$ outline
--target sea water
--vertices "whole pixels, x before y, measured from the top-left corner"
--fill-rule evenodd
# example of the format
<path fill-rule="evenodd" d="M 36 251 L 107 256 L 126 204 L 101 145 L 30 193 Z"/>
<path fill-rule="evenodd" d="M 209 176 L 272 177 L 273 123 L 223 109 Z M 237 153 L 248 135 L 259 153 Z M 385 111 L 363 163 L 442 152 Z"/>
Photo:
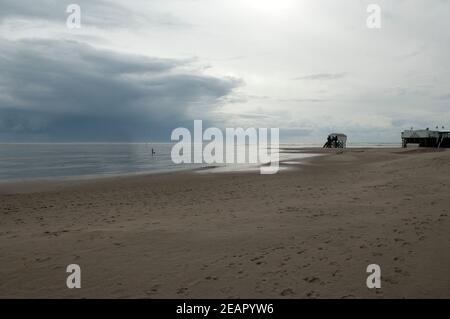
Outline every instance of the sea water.
<path fill-rule="evenodd" d="M 171 158 L 172 143 L 46 143 L 33 144 L 0 144 L 0 181 L 37 179 L 50 178 L 86 178 L 90 177 L 161 172 L 201 168 L 220 167 L 212 171 L 218 172 L 235 170 L 240 171 L 255 168 L 255 165 L 235 164 L 200 164 L 190 163 L 174 164 Z M 281 151 L 279 155 L 281 161 L 308 157 L 312 154 L 293 152 L 285 153 Z M 292 148 L 320 146 L 318 145 L 292 144 L 280 144 L 280 150 L 285 147 Z"/>

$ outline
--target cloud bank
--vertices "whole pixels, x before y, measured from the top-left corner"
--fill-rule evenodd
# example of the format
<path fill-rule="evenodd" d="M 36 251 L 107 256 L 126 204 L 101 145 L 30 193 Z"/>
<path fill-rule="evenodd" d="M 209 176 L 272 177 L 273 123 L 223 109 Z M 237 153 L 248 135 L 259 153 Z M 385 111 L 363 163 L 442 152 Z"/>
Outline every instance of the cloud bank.
<path fill-rule="evenodd" d="M 198 72 L 184 70 L 191 62 L 184 60 L 162 59 L 97 49 L 89 45 L 71 41 L 43 40 L 30 40 L 12 41 L 2 40 L 0 44 L 2 50 L 0 57 L 0 135 L 6 138 L 11 135 L 26 138 L 32 135 L 59 140 L 95 140 L 108 141 L 158 139 L 167 138 L 173 128 L 187 123 L 200 114 L 204 117 L 219 105 L 221 99 L 232 93 L 234 89 L 240 85 L 240 81 L 234 78 L 209 76 Z"/>

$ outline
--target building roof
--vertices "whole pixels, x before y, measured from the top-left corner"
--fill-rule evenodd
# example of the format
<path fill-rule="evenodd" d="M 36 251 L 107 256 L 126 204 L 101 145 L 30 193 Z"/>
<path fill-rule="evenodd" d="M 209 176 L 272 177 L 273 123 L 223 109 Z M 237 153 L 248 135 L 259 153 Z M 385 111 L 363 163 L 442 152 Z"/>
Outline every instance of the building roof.
<path fill-rule="evenodd" d="M 328 135 L 332 136 L 332 135 L 344 137 L 348 137 L 344 134 L 342 133 L 331 133 Z"/>

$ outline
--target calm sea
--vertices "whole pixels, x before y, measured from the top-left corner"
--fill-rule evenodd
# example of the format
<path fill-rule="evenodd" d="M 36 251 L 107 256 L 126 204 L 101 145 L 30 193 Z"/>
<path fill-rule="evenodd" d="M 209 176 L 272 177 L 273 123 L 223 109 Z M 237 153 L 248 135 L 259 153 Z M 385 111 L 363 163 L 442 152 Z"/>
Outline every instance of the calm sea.
<path fill-rule="evenodd" d="M 0 181 L 49 178 L 74 178 L 155 172 L 189 169 L 209 166 L 206 164 L 174 164 L 171 159 L 170 153 L 173 144 L 169 143 L 91 143 L 87 144 L 69 143 L 50 143 L 48 144 L 0 144 Z M 280 154 L 280 159 L 286 159 L 308 157 L 308 154 Z M 280 145 L 280 147 L 310 147 L 319 145 L 308 145 L 291 144 L 287 145 Z M 152 156 L 152 149 L 156 152 Z M 371 145 L 379 147 L 384 145 Z"/>

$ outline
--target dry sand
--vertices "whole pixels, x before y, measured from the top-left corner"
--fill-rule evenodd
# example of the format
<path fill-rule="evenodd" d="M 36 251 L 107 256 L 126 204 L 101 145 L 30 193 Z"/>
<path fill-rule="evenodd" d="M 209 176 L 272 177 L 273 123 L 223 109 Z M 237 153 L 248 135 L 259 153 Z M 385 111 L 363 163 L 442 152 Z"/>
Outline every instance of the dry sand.
<path fill-rule="evenodd" d="M 170 297 L 179 298 L 373 298 L 387 297 L 426 298 L 450 298 L 450 196 L 450 151 L 386 149 L 356 149 L 341 151 L 324 151 L 327 155 L 314 158 L 275 175 L 261 175 L 255 173 L 202 174 L 191 172 L 99 179 L 79 182 L 43 182 L 6 184 L 0 185 L 0 297 L 13 298 L 85 297 L 152 298 Z M 373 263 L 380 264 L 382 273 L 382 289 L 369 290 L 366 286 L 366 266 Z M 80 264 L 82 271 L 82 288 L 69 290 L 66 286 L 66 266 L 73 263 Z"/>

